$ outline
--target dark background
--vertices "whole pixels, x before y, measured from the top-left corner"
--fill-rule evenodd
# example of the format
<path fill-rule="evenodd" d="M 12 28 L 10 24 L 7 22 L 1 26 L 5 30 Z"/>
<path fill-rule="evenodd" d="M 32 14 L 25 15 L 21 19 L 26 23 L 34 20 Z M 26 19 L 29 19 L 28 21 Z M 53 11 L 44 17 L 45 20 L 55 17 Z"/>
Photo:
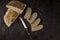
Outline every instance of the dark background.
<path fill-rule="evenodd" d="M 60 1 L 59 0 L 18 0 L 27 4 L 27 7 L 31 7 L 33 11 L 33 12 L 35 11 L 38 12 L 39 15 L 38 17 L 40 17 L 42 21 L 41 21 L 41 24 L 43 24 L 44 25 L 44 28 L 43 29 L 36 32 L 32 32 L 32 34 L 35 34 L 33 35 L 34 37 L 33 36 L 34 40 L 60 40 Z M 11 0 L 0 0 L 0 40 L 25 40 L 26 39 L 26 33 L 18 17 L 17 20 L 13 23 L 13 25 L 9 28 L 5 24 L 3 19 L 3 17 L 7 9 L 5 6 L 8 2 L 10 2 Z M 35 36 L 34 35 L 35 35 Z"/>

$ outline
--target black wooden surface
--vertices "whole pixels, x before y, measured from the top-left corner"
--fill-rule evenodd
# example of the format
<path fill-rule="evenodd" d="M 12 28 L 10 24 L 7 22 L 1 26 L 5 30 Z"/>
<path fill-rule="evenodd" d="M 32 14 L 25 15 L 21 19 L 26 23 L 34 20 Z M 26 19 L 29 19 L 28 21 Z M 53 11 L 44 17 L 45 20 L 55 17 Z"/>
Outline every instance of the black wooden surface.
<path fill-rule="evenodd" d="M 42 21 L 41 21 L 41 24 L 43 24 L 44 25 L 44 28 L 41 30 L 40 31 L 34 32 L 32 34 L 34 37 L 33 36 L 34 40 L 60 40 L 60 25 L 59 25 L 60 24 L 60 21 L 59 20 L 60 20 L 59 16 L 60 17 L 60 15 L 59 14 L 60 12 L 59 12 L 60 9 L 59 8 L 59 5 L 60 5 L 59 1 L 58 0 L 57 1 L 53 0 L 53 1 L 50 1 L 50 0 L 18 0 L 27 4 L 27 7 L 31 7 L 34 13 L 34 11 L 37 11 L 39 15 L 38 17 L 40 17 Z M 5 14 L 6 10 L 8 9 L 5 6 L 11 0 L 0 0 L 0 40 L 26 40 L 26 32 L 25 32 L 25 29 L 23 28 L 23 25 L 21 23 L 19 19 L 19 16 L 16 21 L 13 23 L 13 25 L 11 25 L 11 27 L 9 28 L 5 24 L 3 19 L 4 14 Z M 34 35 L 34 34 L 36 34 Z M 35 35 L 36 35 L 36 36 Z"/>

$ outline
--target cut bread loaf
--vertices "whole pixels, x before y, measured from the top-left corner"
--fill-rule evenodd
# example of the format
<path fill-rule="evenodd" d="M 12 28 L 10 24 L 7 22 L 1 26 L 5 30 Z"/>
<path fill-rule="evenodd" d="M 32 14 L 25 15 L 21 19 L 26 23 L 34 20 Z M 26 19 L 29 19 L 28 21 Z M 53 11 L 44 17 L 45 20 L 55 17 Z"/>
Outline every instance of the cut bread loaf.
<path fill-rule="evenodd" d="M 5 16 L 4 14 L 4 21 L 7 26 L 10 27 L 12 24 L 23 11 L 25 9 L 26 5 L 25 4 L 18 1 L 13 1 L 9 2 L 6 6 L 8 9 L 6 12 Z"/>

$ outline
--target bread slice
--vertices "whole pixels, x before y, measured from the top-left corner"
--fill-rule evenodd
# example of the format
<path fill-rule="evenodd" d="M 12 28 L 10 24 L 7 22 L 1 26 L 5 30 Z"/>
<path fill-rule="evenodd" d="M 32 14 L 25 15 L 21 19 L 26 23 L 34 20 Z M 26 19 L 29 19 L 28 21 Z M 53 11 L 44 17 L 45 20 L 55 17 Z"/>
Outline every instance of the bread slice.
<path fill-rule="evenodd" d="M 18 1 L 13 1 L 9 2 L 6 6 L 6 7 L 15 11 L 16 11 L 16 12 L 21 14 L 25 8 L 26 6 L 27 5 L 23 3 Z"/>
<path fill-rule="evenodd" d="M 12 24 L 23 11 L 25 9 L 26 5 L 25 4 L 18 1 L 12 1 L 10 2 L 5 6 L 8 8 L 8 9 L 5 15 L 4 16 L 4 21 L 7 26 L 10 27 Z"/>
<path fill-rule="evenodd" d="M 31 27 L 31 31 L 33 32 L 43 29 L 43 25 L 40 24 L 41 20 L 41 19 L 37 17 L 38 15 L 37 11 L 36 13 L 35 11 L 32 15 L 31 12 L 32 14 L 32 9 L 28 7 L 24 16 L 24 20 L 25 19 L 30 23 Z"/>
<path fill-rule="evenodd" d="M 42 29 L 43 29 L 43 25 L 38 25 L 34 27 L 31 27 L 31 31 L 33 32 L 38 31 Z"/>
<path fill-rule="evenodd" d="M 19 15 L 18 13 L 10 9 L 8 9 L 4 17 L 4 21 L 7 26 L 10 27 L 10 26 L 16 19 Z"/>

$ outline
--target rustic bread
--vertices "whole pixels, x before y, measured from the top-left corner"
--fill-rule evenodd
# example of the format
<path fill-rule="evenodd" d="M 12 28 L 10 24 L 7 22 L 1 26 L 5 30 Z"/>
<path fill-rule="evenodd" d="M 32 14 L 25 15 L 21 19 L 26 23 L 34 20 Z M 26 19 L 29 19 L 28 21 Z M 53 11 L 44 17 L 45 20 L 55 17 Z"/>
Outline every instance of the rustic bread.
<path fill-rule="evenodd" d="M 23 3 L 18 1 L 13 1 L 9 2 L 6 6 L 6 7 L 15 11 L 16 11 L 16 12 L 21 14 L 22 11 L 23 13 L 23 11 L 26 6 L 27 5 Z"/>
<path fill-rule="evenodd" d="M 10 2 L 5 6 L 8 8 L 8 9 L 5 15 L 4 14 L 4 18 L 5 24 L 9 27 L 10 27 L 12 23 L 16 20 L 18 16 L 22 13 L 26 6 L 25 4 L 18 1 L 12 1 Z"/>
<path fill-rule="evenodd" d="M 5 24 L 9 27 L 10 27 L 10 26 L 16 19 L 19 15 L 18 13 L 10 9 L 8 9 L 4 17 Z"/>

